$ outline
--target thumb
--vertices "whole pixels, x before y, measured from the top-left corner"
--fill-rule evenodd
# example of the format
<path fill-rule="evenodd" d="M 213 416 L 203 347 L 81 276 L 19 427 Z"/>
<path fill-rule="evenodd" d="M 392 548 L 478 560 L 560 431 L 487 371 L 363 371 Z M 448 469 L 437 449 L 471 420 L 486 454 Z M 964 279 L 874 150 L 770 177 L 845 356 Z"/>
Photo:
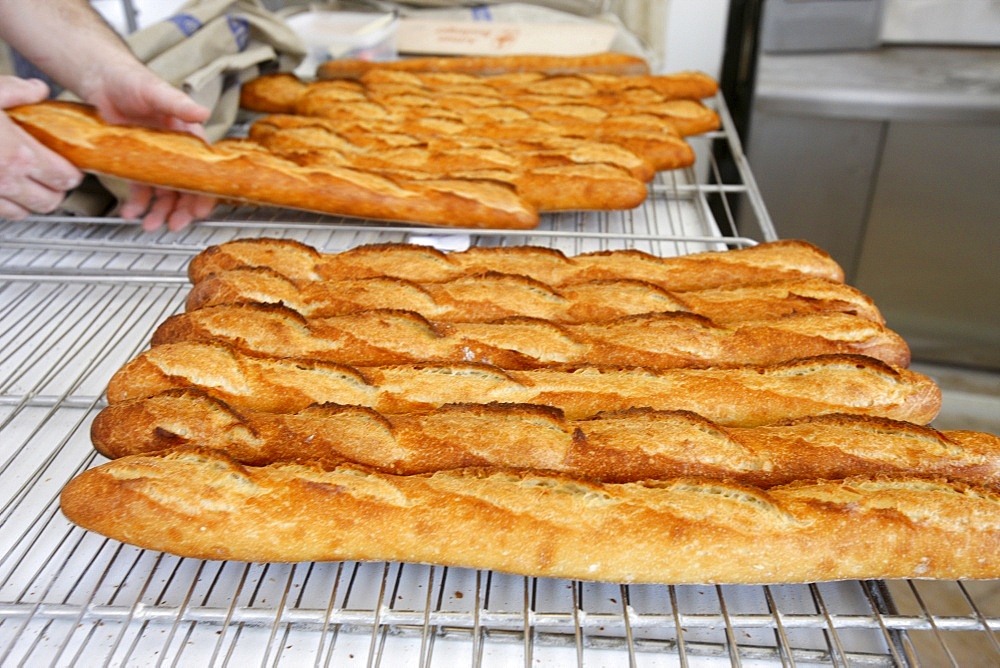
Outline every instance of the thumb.
<path fill-rule="evenodd" d="M 157 86 L 153 89 L 150 101 L 154 108 L 182 123 L 197 124 L 207 121 L 211 114 L 211 110 L 195 102 L 192 98 L 182 91 L 165 82 L 158 82 Z"/>
<path fill-rule="evenodd" d="M 0 109 L 5 109 L 24 104 L 31 104 L 43 101 L 48 97 L 49 93 L 48 85 L 40 79 L 26 79 L 10 76 L 0 76 Z"/>

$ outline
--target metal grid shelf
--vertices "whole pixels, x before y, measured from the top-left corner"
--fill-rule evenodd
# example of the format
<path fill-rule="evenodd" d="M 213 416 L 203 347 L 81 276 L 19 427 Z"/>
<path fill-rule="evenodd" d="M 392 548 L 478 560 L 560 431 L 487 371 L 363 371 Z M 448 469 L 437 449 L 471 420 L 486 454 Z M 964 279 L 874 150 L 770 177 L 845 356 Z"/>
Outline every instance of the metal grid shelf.
<path fill-rule="evenodd" d="M 636 211 L 549 216 L 537 230 L 517 233 L 388 225 L 261 208 L 220 209 L 213 219 L 177 234 L 146 234 L 118 218 L 43 217 L 22 222 L 0 221 L 0 501 L 0 665 L 287 665 L 552 666 L 794 665 L 877 666 L 962 664 L 971 639 L 979 666 L 1000 664 L 1000 599 L 997 582 L 855 582 L 769 586 L 632 586 L 519 577 L 484 571 L 389 563 L 251 564 L 184 559 L 121 544 L 71 526 L 58 511 L 58 491 L 74 475 L 101 460 L 90 445 L 89 422 L 104 405 L 105 384 L 115 370 L 146 347 L 155 325 L 184 306 L 187 261 L 206 246 L 239 237 L 278 236 L 298 239 L 327 252 L 390 239 L 449 246 L 536 243 L 572 253 L 630 246 L 665 256 L 743 246 L 775 238 L 721 100 L 716 101 L 724 122 L 722 131 L 694 139 L 699 168 L 660 175 L 646 203 Z M 722 180 L 711 148 L 724 142 L 740 170 L 736 182 Z M 754 230 L 737 229 L 734 208 L 751 213 Z"/>

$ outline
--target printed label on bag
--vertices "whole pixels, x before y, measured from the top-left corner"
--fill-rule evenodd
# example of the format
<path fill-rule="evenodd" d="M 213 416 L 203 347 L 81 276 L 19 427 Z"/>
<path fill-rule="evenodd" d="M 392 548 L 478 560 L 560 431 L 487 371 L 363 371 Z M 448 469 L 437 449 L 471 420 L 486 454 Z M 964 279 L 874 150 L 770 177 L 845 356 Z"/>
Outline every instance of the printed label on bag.
<path fill-rule="evenodd" d="M 189 37 L 203 26 L 201 21 L 194 16 L 189 14 L 178 14 L 170 17 L 168 20 L 176 25 L 185 36 Z"/>
<path fill-rule="evenodd" d="M 243 51 L 246 47 L 249 41 L 249 22 L 244 18 L 227 14 L 226 17 L 228 25 L 233 35 L 239 51 Z"/>

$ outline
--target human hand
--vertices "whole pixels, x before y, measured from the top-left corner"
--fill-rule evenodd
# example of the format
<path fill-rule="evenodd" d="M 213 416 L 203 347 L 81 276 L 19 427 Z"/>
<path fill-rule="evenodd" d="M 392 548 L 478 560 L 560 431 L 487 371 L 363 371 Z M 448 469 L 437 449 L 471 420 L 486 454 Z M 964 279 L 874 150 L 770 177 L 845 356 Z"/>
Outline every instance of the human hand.
<path fill-rule="evenodd" d="M 77 186 L 83 178 L 83 173 L 64 158 L 41 144 L 6 115 L 0 111 L 0 217 L 15 220 L 23 219 L 32 213 L 49 213 L 58 208 L 67 191 Z M 45 100 L 49 94 L 48 86 L 41 80 L 0 75 L 0 110 L 23 104 L 33 104 Z"/>
<path fill-rule="evenodd" d="M 139 69 L 127 65 L 118 71 L 101 70 L 101 78 L 96 84 L 83 90 L 92 90 L 85 99 L 96 107 L 104 119 L 110 123 L 140 125 L 147 127 L 187 132 L 205 139 L 202 123 L 210 116 L 210 111 L 194 102 L 191 98 L 144 68 Z M 181 230 L 194 221 L 208 216 L 215 205 L 217 199 L 207 195 L 183 192 L 133 183 L 129 187 L 129 193 L 120 210 L 120 215 L 127 219 L 142 219 L 143 230 L 155 231 L 165 224 L 170 231 Z"/>

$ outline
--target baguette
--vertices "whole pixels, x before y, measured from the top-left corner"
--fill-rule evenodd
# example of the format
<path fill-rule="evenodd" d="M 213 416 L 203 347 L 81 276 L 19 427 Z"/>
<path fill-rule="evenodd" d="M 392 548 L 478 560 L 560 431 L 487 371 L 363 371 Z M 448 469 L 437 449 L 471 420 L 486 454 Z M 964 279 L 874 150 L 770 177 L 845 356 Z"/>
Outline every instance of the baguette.
<path fill-rule="evenodd" d="M 417 57 L 385 62 L 345 59 L 326 61 L 317 67 L 317 78 L 322 79 L 357 79 L 371 71 L 456 73 L 484 75 L 497 75 L 524 72 L 555 75 L 587 73 L 621 75 L 649 75 L 649 65 L 641 57 L 615 52 L 601 52 L 579 56 L 563 56 L 543 54 L 521 54 L 498 56 Z"/>
<path fill-rule="evenodd" d="M 612 84 L 613 79 L 591 79 L 589 94 L 579 85 L 571 92 L 561 91 L 569 82 L 520 81 L 517 85 L 490 85 L 491 77 L 464 77 L 461 82 L 449 83 L 440 77 L 423 77 L 398 73 L 393 76 L 364 75 L 359 84 L 321 81 L 297 85 L 292 75 L 283 73 L 268 75 L 246 82 L 241 89 L 241 106 L 249 111 L 329 116 L 362 114 L 398 117 L 416 111 L 422 116 L 462 111 L 461 121 L 477 124 L 475 111 L 484 108 L 497 108 L 556 123 L 573 122 L 600 123 L 610 119 L 633 117 L 652 129 L 673 128 L 685 136 L 719 129 L 720 116 L 699 100 L 715 92 L 711 79 L 689 75 L 676 76 L 663 87 L 655 86 L 656 76 Z M 502 84 L 511 80 L 499 79 L 493 83 Z M 335 114 L 328 111 L 331 106 L 337 110 Z"/>
<path fill-rule="evenodd" d="M 363 103 L 337 99 L 332 101 L 321 91 L 308 91 L 297 103 L 294 114 L 358 121 L 373 120 L 403 124 L 416 124 L 429 121 L 450 122 L 463 126 L 466 133 L 481 136 L 524 138 L 526 132 L 552 129 L 554 133 L 602 139 L 618 143 L 615 139 L 630 131 L 675 134 L 685 137 L 718 129 L 721 125 L 719 115 L 702 103 L 690 100 L 678 100 L 623 109 L 610 106 L 605 108 L 572 100 L 549 100 L 547 105 L 538 100 L 521 100 L 420 95 L 403 96 L 397 92 L 386 92 L 380 96 L 367 96 Z"/>
<path fill-rule="evenodd" d="M 478 143 L 494 143 L 531 150 L 528 146 L 541 142 L 558 145 L 573 142 L 586 146 L 615 147 L 638 157 L 655 171 L 676 169 L 693 165 L 695 158 L 693 148 L 675 131 L 658 127 L 652 130 L 643 127 L 564 123 L 555 124 L 523 116 L 475 125 L 464 122 L 461 114 L 389 118 L 380 107 L 371 109 L 364 104 L 352 103 L 350 113 L 340 111 L 334 106 L 324 107 L 324 116 L 295 116 L 290 113 L 272 114 L 256 121 L 265 124 L 321 128 L 330 133 L 349 138 L 354 145 L 365 144 L 376 149 L 412 145 L 416 141 L 432 140 L 459 144 Z"/>
<path fill-rule="evenodd" d="M 105 124 L 91 107 L 74 103 L 54 101 L 8 109 L 7 113 L 35 138 L 82 169 L 154 185 L 211 194 L 248 202 L 277 205 L 326 213 L 385 220 L 400 220 L 441 226 L 484 227 L 523 229 L 537 226 L 538 212 L 509 188 L 485 181 L 449 180 L 400 182 L 361 171 L 342 168 L 301 167 L 243 142 L 224 140 L 212 146 L 187 133 Z"/>
<path fill-rule="evenodd" d="M 667 290 L 646 281 L 615 279 L 587 281 L 556 288 L 527 277 L 493 272 L 469 276 L 462 276 L 438 283 L 421 283 L 389 277 L 294 282 L 268 268 L 257 267 L 218 272 L 196 283 L 186 296 L 187 311 L 218 305 L 249 303 L 282 304 L 309 318 L 337 316 L 371 309 L 396 308 L 417 312 L 427 318 L 447 322 L 481 322 L 513 316 L 535 317 L 568 324 L 600 321 L 652 312 L 693 312 L 723 326 L 811 313 L 835 312 L 848 313 L 883 325 L 886 321 L 872 299 L 847 284 L 818 278 L 764 283 L 681 292 Z"/>
<path fill-rule="evenodd" d="M 811 244 L 796 240 L 768 242 L 742 249 L 726 251 L 710 251 L 674 257 L 659 257 L 636 250 L 601 251 L 568 256 L 555 249 L 529 246 L 499 247 L 475 246 L 464 251 L 446 253 L 430 247 L 411 244 L 376 244 L 360 246 L 338 253 L 321 253 L 313 247 L 291 240 L 261 238 L 236 240 L 209 247 L 190 260 L 188 273 L 192 283 L 197 283 L 214 273 L 238 268 L 268 267 L 293 281 L 353 279 L 386 276 L 420 282 L 439 282 L 492 271 L 525 276 L 555 287 L 588 280 L 621 279 L 641 280 L 668 290 L 684 291 L 816 276 L 843 283 L 843 270 L 828 254 Z"/>
<path fill-rule="evenodd" d="M 583 98 L 614 95 L 620 99 L 663 100 L 670 99 L 702 99 L 714 96 L 718 91 L 718 82 L 703 72 L 685 71 L 668 74 L 623 74 L 591 73 L 549 74 L 542 72 L 518 72 L 492 75 L 456 72 L 410 72 L 385 68 L 372 68 L 360 77 L 359 81 L 367 86 L 382 84 L 400 84 L 448 92 L 493 96 L 528 95 L 554 95 Z"/>
<path fill-rule="evenodd" d="M 454 161 L 453 167 L 462 170 L 505 167 L 515 164 L 525 169 L 566 165 L 607 164 L 619 167 L 638 179 L 649 182 L 655 175 L 653 166 L 634 153 L 615 144 L 564 137 L 534 137 L 517 140 L 501 140 L 482 137 L 445 136 L 426 134 L 385 133 L 340 126 L 325 119 L 281 114 L 271 114 L 255 121 L 248 130 L 250 138 L 275 151 L 330 148 L 345 153 L 357 153 L 374 156 L 383 151 L 418 148 Z M 416 167 L 412 160 L 405 163 L 408 168 Z M 462 151 L 470 152 L 471 156 L 463 155 Z"/>
<path fill-rule="evenodd" d="M 274 114 L 253 122 L 248 133 L 250 138 L 278 155 L 291 155 L 311 151 L 332 151 L 356 165 L 382 169 L 394 167 L 439 174 L 455 171 L 498 169 L 521 171 L 544 168 L 601 164 L 620 168 L 634 178 L 646 182 L 655 177 L 655 170 L 649 162 L 634 153 L 614 144 L 563 137 L 543 137 L 519 140 L 494 140 L 478 137 L 391 134 L 377 133 L 338 128 L 324 119 Z"/>
<path fill-rule="evenodd" d="M 685 137 L 720 129 L 720 116 L 701 101 L 690 99 L 668 99 L 650 89 L 645 96 L 635 92 L 621 92 L 583 96 L 548 94 L 544 95 L 513 91 L 500 91 L 496 94 L 462 93 L 430 87 L 383 83 L 364 85 L 365 100 L 385 109 L 387 114 L 408 117 L 412 113 L 423 115 L 446 115 L 450 112 L 460 114 L 464 122 L 477 124 L 481 112 L 510 114 L 553 123 L 584 123 L 620 125 L 623 118 L 652 130 L 672 128 Z M 325 101 L 317 102 L 310 99 L 312 91 L 308 88 L 296 108 L 298 113 L 327 116 Z M 339 111 L 346 111 L 337 105 Z"/>
<path fill-rule="evenodd" d="M 662 410 L 689 410 L 726 425 L 753 426 L 781 420 L 835 412 L 887 417 L 922 424 L 930 422 L 940 409 L 941 389 L 927 376 L 861 356 L 839 355 L 805 358 L 775 365 L 698 369 L 628 369 L 587 366 L 509 372 L 479 363 L 418 364 L 377 367 L 356 367 L 300 358 L 270 358 L 247 354 L 221 343 L 188 342 L 153 346 L 125 364 L 111 378 L 106 392 L 109 403 L 153 395 L 172 388 L 197 387 L 237 408 L 293 413 L 317 402 L 367 406 L 386 414 L 424 410 L 452 403 L 536 403 L 561 409 L 570 420 L 588 417 L 600 412 L 645 407 Z"/>
<path fill-rule="evenodd" d="M 106 406 L 93 420 L 91 434 L 95 449 L 108 458 L 157 452 L 188 444 L 219 449 L 240 462 L 258 466 L 284 461 L 314 462 L 328 468 L 348 461 L 400 476 L 473 466 L 550 470 L 600 481 L 616 483 L 683 476 L 714 477 L 765 488 L 806 479 L 834 479 L 862 475 L 910 475 L 939 476 L 995 488 L 1000 484 L 1000 437 L 975 431 L 940 431 L 910 423 L 871 417 L 833 414 L 754 427 L 726 427 L 692 413 L 634 409 L 570 421 L 558 410 L 535 405 L 453 404 L 419 413 L 385 414 L 360 406 L 317 405 L 292 413 L 271 413 L 234 408 L 197 390 L 183 389 Z"/>
<path fill-rule="evenodd" d="M 466 169 L 449 167 L 449 163 L 465 162 L 470 155 L 469 151 L 433 154 L 423 149 L 400 149 L 371 156 L 345 155 L 326 150 L 297 150 L 275 153 L 305 167 L 358 169 L 381 177 L 414 183 L 426 180 L 446 180 L 502 184 L 509 187 L 528 204 L 541 213 L 564 211 L 632 209 L 642 204 L 648 196 L 647 184 L 619 168 L 606 164 L 564 165 L 523 169 L 516 167 L 481 167 Z M 398 166 L 406 160 L 420 163 L 413 168 Z"/>
<path fill-rule="evenodd" d="M 900 368 L 910 365 L 910 348 L 896 332 L 869 320 L 842 313 L 817 313 L 724 327 L 690 313 L 648 313 L 595 323 L 563 325 L 546 320 L 520 317 L 477 323 L 451 323 L 431 321 L 412 311 L 385 309 L 324 318 L 308 318 L 281 304 L 216 305 L 171 316 L 159 325 L 152 338 L 153 345 L 191 341 L 222 341 L 246 352 L 275 357 L 300 357 L 365 367 L 424 362 L 481 362 L 507 369 L 519 370 L 585 363 L 610 366 L 668 368 L 749 364 L 768 365 L 796 358 L 839 353 L 866 355 Z"/>
<path fill-rule="evenodd" d="M 599 484 L 542 472 L 466 469 L 415 476 L 394 476 L 347 465 L 328 472 L 314 465 L 287 464 L 247 468 L 212 450 L 179 450 L 159 456 L 128 456 L 83 472 L 65 486 L 60 499 L 63 514 L 77 525 L 129 544 L 191 558 L 265 562 L 353 560 L 397 561 L 487 569 L 529 576 L 639 583 L 777 583 L 879 578 L 994 578 L 1000 575 L 1000 497 L 992 491 L 959 483 L 903 478 L 854 478 L 843 481 L 797 483 L 765 490 L 722 481 L 685 478 L 643 483 Z"/>

